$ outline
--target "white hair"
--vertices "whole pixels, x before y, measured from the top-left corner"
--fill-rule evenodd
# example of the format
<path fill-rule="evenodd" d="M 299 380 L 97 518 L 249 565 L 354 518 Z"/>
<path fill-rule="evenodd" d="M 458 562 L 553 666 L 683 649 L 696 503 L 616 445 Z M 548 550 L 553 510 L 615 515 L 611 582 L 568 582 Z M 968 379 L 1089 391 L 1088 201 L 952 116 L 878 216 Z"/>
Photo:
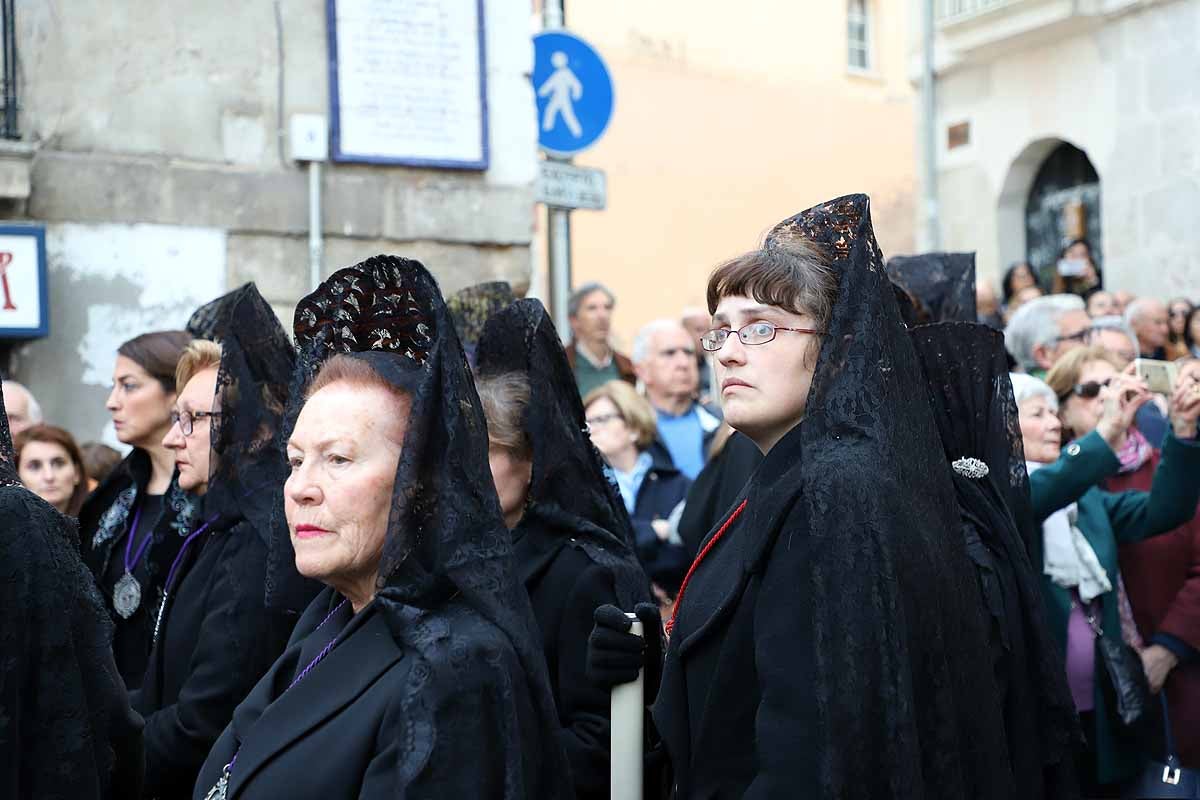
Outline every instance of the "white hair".
<path fill-rule="evenodd" d="M 21 383 L 13 380 L 3 380 L 0 387 L 5 397 L 11 396 L 15 393 L 21 393 L 26 397 L 27 415 L 31 424 L 36 425 L 40 424 L 44 421 L 42 409 L 31 391 Z"/>
<path fill-rule="evenodd" d="M 1145 313 L 1150 310 L 1150 306 L 1155 305 L 1165 305 L 1156 298 L 1150 297 L 1143 297 L 1132 300 L 1126 307 L 1124 313 L 1124 320 L 1126 325 L 1132 327 L 1137 320 Z"/>
<path fill-rule="evenodd" d="M 1035 298 L 1020 306 L 1014 314 L 1004 331 L 1006 348 L 1021 367 L 1027 370 L 1037 367 L 1033 352 L 1037 346 L 1051 344 L 1060 334 L 1058 324 L 1061 317 L 1070 312 L 1086 310 L 1084 302 L 1079 296 L 1068 294 L 1056 294 Z"/>
<path fill-rule="evenodd" d="M 1051 387 L 1042 380 L 1030 375 L 1021 373 L 1010 373 L 1010 377 L 1016 402 L 1019 405 L 1026 400 L 1036 397 L 1042 397 L 1046 399 L 1049 407 L 1057 413 L 1058 407 L 1058 399 Z"/>
<path fill-rule="evenodd" d="M 667 331 L 686 331 L 681 322 L 675 319 L 661 318 L 652 321 L 643 326 L 639 331 L 632 346 L 631 359 L 634 364 L 639 364 L 645 361 L 649 355 L 650 343 L 656 334 Z"/>
<path fill-rule="evenodd" d="M 1133 352 L 1137 353 L 1140 346 L 1135 333 L 1123 317 L 1119 315 L 1108 315 L 1092 318 L 1092 328 L 1096 330 L 1112 330 L 1117 331 L 1125 335 L 1130 342 L 1133 348 Z"/>

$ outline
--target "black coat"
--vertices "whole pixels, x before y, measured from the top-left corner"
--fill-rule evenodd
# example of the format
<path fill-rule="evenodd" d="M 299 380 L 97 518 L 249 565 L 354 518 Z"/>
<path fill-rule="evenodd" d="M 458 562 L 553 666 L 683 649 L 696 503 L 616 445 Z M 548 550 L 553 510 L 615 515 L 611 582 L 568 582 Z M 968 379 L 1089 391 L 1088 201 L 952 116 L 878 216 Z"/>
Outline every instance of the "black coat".
<path fill-rule="evenodd" d="M 512 650 L 476 613 L 451 602 L 434 614 L 413 616 L 402 623 L 423 627 L 416 635 L 433 642 L 445 642 L 435 661 L 401 645 L 378 598 L 356 615 L 328 588 L 314 599 L 297 624 L 288 647 L 240 705 L 205 761 L 192 797 L 202 800 L 236 755 L 228 788 L 228 800 L 297 800 L 501 797 L 505 786 L 522 778 L 505 773 L 499 753 L 504 736 L 530 736 L 529 698 L 511 678 L 521 673 Z M 338 643 L 289 689 L 289 684 L 314 661 L 335 635 Z M 432 725 L 422 724 L 416 710 L 432 711 Z"/>
<path fill-rule="evenodd" d="M 284 649 L 299 615 L 267 610 L 263 604 L 268 544 L 244 518 L 200 535 L 183 555 L 162 612 L 156 641 L 141 689 L 133 693 L 134 708 L 145 717 L 146 772 L 145 797 L 190 798 L 198 773 L 213 744 L 230 721 L 236 708 Z"/>
<path fill-rule="evenodd" d="M 678 525 L 680 535 L 693 557 L 698 552 L 700 544 L 706 536 L 732 509 L 732 504 L 764 457 L 756 444 L 742 433 L 734 431 L 717 454 L 712 457 L 690 487 L 685 508 Z"/>
<path fill-rule="evenodd" d="M 653 463 L 638 489 L 631 518 L 634 530 L 637 554 L 649 578 L 672 596 L 676 593 L 694 554 L 685 544 L 661 541 L 654 530 L 652 523 L 656 520 L 666 520 L 687 496 L 691 481 L 668 460 L 652 451 Z"/>
<path fill-rule="evenodd" d="M 551 686 L 562 728 L 560 738 L 567 755 L 578 800 L 601 800 L 609 797 L 610 696 L 606 688 L 592 683 L 585 674 L 587 647 L 595 609 L 604 604 L 619 604 L 611 569 L 594 562 L 568 533 L 549 532 L 539 527 L 522 532 L 514 547 L 517 569 L 526 587 L 542 637 Z"/>

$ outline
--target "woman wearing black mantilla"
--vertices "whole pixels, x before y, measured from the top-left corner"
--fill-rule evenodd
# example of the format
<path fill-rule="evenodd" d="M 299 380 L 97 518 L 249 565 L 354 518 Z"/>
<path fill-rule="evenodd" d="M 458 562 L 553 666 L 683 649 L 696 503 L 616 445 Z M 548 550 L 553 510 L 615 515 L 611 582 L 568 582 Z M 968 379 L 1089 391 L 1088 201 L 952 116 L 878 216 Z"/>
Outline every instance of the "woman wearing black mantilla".
<path fill-rule="evenodd" d="M 68 797 L 74 800 L 104 800 L 139 796 L 142 776 L 141 719 L 131 710 L 126 689 L 116 669 L 111 648 L 112 623 L 80 555 L 74 522 L 22 486 L 16 471 L 9 426 L 0 395 L 0 610 L 0 797 L 15 800 Z"/>
<path fill-rule="evenodd" d="M 120 345 L 113 370 L 113 387 L 106 404 L 113 421 L 117 438 L 134 449 L 88 497 L 78 515 L 83 559 L 92 572 L 114 622 L 113 649 L 117 667 L 129 690 L 139 688 L 145 673 L 152 642 L 153 627 L 162 599 L 167 573 L 187 537 L 201 525 L 199 498 L 179 486 L 172 452 L 161 443 L 171 425 L 170 414 L 176 398 L 175 371 L 179 356 L 192 337 L 186 331 L 161 331 L 143 334 Z"/>
<path fill-rule="evenodd" d="M 506 521 L 512 532 L 515 562 L 537 618 L 576 795 L 581 800 L 600 800 L 609 797 L 609 686 L 587 675 L 587 642 L 596 608 L 609 603 L 638 612 L 654 632 L 660 625 L 657 608 L 651 604 L 649 581 L 634 553 L 631 522 L 614 485 L 607 480 L 600 457 L 586 432 L 584 412 L 575 381 L 549 315 L 538 300 L 528 299 L 516 302 L 487 320 L 477 347 L 477 384 L 489 427 L 491 468 Z"/>
<path fill-rule="evenodd" d="M 297 624 L 288 647 L 239 707 L 202 768 L 194 798 L 329 798 L 570 797 L 569 779 L 533 615 L 511 562 L 511 538 L 504 526 L 488 472 L 486 427 L 466 363 L 435 281 L 418 262 L 382 255 L 334 274 L 296 308 L 295 330 L 300 356 L 284 426 L 290 473 L 284 488 L 284 504 L 299 571 L 326 584 Z"/>
<path fill-rule="evenodd" d="M 298 575 L 281 502 L 287 464 L 276 440 L 294 364 L 294 351 L 273 310 L 250 283 L 198 309 L 187 328 L 196 338 L 184 350 L 176 370 L 177 397 L 170 427 L 163 443 L 175 456 L 179 487 L 203 499 L 202 523 L 185 541 L 167 571 L 163 599 L 154 628 L 154 646 L 141 688 L 133 693 L 134 707 L 145 717 L 146 775 L 144 795 L 149 798 L 190 798 L 202 763 L 239 703 L 282 652 L 298 618 L 321 586 Z"/>
<path fill-rule="evenodd" d="M 720 266 L 709 279 L 708 300 L 714 326 L 701 343 L 717 356 L 716 373 L 728 424 L 751 438 L 766 455 L 730 514 L 707 536 L 679 594 L 653 719 L 668 748 L 679 798 L 809 797 L 836 800 L 1011 798 L 1001 714 L 979 609 L 981 598 L 962 541 L 954 492 L 915 352 L 904 328 L 872 231 L 866 196 L 853 195 L 823 204 L 778 224 L 761 248 Z"/>

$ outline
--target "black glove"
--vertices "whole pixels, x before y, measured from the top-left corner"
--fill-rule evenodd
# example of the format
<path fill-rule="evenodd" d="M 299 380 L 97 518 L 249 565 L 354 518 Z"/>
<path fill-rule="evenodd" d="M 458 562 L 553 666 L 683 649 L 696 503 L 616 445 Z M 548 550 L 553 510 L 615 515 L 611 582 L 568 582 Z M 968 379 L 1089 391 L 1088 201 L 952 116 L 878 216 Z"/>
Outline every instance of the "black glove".
<path fill-rule="evenodd" d="M 645 636 L 640 636 L 630 633 L 631 621 L 619 608 L 610 604 L 599 606 L 594 613 L 595 625 L 589 638 L 587 660 L 587 676 L 596 684 L 606 688 L 634 681 L 640 669 L 646 667 L 646 694 L 648 701 L 652 701 L 657 692 L 663 654 L 662 626 L 658 608 L 651 603 L 639 603 L 633 611 L 642 624 Z"/>

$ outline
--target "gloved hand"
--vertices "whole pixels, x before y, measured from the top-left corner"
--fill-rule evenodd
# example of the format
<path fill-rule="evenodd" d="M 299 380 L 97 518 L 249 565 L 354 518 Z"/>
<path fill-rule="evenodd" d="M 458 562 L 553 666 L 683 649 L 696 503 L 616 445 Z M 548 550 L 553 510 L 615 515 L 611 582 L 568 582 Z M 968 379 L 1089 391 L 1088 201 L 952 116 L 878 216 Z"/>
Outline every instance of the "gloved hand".
<path fill-rule="evenodd" d="M 598 607 L 594 613 L 595 625 L 589 638 L 586 670 L 589 678 L 595 683 L 606 688 L 635 681 L 639 669 L 646 668 L 646 698 L 651 702 L 657 693 L 662 666 L 663 648 L 662 624 L 658 608 L 650 603 L 639 603 L 633 611 L 642 624 L 645 637 L 630 633 L 631 621 L 617 606 L 609 604 Z"/>

